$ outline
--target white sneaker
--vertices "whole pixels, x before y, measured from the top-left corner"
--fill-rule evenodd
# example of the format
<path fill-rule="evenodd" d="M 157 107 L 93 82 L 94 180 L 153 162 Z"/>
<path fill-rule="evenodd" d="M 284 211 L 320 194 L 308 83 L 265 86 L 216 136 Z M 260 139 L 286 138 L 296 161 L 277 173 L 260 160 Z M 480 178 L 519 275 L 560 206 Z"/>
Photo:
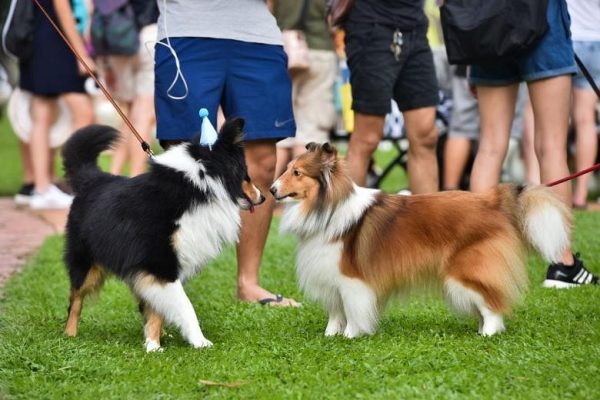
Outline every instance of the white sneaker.
<path fill-rule="evenodd" d="M 69 208 L 73 200 L 73 196 L 70 195 L 63 192 L 57 187 L 53 185 L 50 185 L 47 191 L 43 193 L 34 192 L 31 197 L 30 204 L 31 209 L 62 209 Z"/>

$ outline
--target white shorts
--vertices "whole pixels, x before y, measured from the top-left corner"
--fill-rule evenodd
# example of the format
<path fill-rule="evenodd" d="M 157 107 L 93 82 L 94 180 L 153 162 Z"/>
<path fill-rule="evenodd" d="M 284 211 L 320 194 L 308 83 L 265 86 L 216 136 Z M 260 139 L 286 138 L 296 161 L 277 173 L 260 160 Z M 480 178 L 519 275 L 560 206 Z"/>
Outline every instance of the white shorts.
<path fill-rule="evenodd" d="M 110 56 L 106 58 L 110 69 L 112 70 L 115 81 L 113 95 L 118 100 L 124 102 L 130 102 L 139 96 L 152 96 L 154 92 L 154 43 L 157 37 L 157 28 L 156 23 L 143 28 L 140 33 L 140 47 L 137 55 L 131 56 Z"/>
<path fill-rule="evenodd" d="M 311 142 L 323 143 L 328 141 L 330 132 L 336 121 L 336 114 L 334 102 L 334 86 L 337 70 L 336 55 L 334 51 L 318 50 L 309 50 L 310 67 L 308 71 L 294 76 L 292 81 L 293 89 L 293 108 L 297 129 L 295 137 L 288 138 L 277 143 L 277 147 L 288 148 L 298 145 L 302 146 Z"/>

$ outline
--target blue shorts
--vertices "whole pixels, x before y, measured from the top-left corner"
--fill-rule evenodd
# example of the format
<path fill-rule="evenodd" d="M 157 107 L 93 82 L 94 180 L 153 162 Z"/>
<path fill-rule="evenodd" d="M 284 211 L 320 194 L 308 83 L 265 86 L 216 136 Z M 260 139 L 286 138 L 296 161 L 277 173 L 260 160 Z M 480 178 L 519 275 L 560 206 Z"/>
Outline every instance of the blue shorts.
<path fill-rule="evenodd" d="M 531 81 L 563 75 L 572 74 L 577 72 L 570 33 L 570 19 L 565 0 L 548 0 L 547 18 L 548 22 L 548 30 L 542 39 L 527 53 L 507 62 L 485 65 L 472 65 L 469 80 L 472 85 L 482 85 L 501 86 L 524 81 Z"/>
<path fill-rule="evenodd" d="M 574 41 L 573 44 L 576 55 L 577 54 L 595 82 L 597 86 L 600 86 L 600 41 Z M 592 87 L 580 70 L 578 69 L 577 75 L 573 79 L 573 84 L 576 89 L 592 90 Z"/>
<path fill-rule="evenodd" d="M 155 104 L 157 124 L 157 138 L 161 140 L 188 140 L 200 132 L 201 122 L 198 114 L 199 108 L 206 108 L 209 112 L 209 117 L 216 128 L 217 108 L 221 105 L 226 118 L 241 117 L 245 119 L 245 140 L 275 140 L 294 136 L 296 128 L 292 108 L 291 82 L 287 70 L 287 57 L 281 46 L 253 43 L 224 39 L 180 37 L 170 39 L 171 45 L 175 50 L 180 62 L 180 68 L 188 87 L 188 94 L 184 99 L 174 100 L 166 94 L 177 72 L 174 58 L 169 49 L 161 45 L 156 45 L 155 62 Z M 169 93 L 176 98 L 185 94 L 185 86 L 179 78 Z"/>

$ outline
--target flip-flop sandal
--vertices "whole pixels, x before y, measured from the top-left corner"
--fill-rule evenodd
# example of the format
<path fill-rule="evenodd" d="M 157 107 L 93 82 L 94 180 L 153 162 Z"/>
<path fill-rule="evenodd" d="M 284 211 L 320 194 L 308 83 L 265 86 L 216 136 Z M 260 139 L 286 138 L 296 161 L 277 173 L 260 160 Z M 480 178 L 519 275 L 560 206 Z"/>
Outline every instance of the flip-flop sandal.
<path fill-rule="evenodd" d="M 264 298 L 260 300 L 258 300 L 258 303 L 262 305 L 266 305 L 272 303 L 280 303 L 282 302 L 284 298 L 283 295 L 279 294 L 276 294 L 275 298 Z"/>

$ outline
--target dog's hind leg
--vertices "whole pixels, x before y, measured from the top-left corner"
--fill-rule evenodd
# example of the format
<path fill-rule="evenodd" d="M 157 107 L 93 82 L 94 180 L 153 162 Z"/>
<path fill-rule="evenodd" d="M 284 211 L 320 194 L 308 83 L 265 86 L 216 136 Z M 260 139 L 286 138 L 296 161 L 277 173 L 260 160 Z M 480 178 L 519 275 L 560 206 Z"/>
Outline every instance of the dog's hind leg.
<path fill-rule="evenodd" d="M 145 347 L 147 352 L 161 351 L 160 340 L 164 318 L 149 305 L 142 301 L 140 304 L 140 310 L 144 318 Z"/>
<path fill-rule="evenodd" d="M 99 290 L 104 282 L 105 274 L 101 267 L 96 266 L 92 266 L 86 273 L 82 283 L 78 285 L 78 283 L 72 277 L 71 282 L 70 302 L 69 306 L 68 317 L 65 328 L 65 334 L 73 337 L 77 335 L 78 325 L 83 305 L 84 298 L 88 295 Z"/>
<path fill-rule="evenodd" d="M 167 322 L 173 324 L 179 328 L 183 337 L 195 348 L 208 347 L 212 346 L 211 342 L 205 338 L 200 328 L 196 314 L 190 301 L 186 294 L 180 281 L 168 282 L 164 282 L 157 279 L 150 275 L 144 275 L 135 279 L 131 287 L 138 296 Z"/>
<path fill-rule="evenodd" d="M 475 312 L 480 316 L 478 333 L 484 336 L 491 336 L 505 330 L 505 328 L 502 315 L 492 310 L 480 293 L 467 287 L 458 280 L 450 278 L 446 282 L 446 293 L 449 301 L 453 308 L 459 311 L 471 314 Z"/>

